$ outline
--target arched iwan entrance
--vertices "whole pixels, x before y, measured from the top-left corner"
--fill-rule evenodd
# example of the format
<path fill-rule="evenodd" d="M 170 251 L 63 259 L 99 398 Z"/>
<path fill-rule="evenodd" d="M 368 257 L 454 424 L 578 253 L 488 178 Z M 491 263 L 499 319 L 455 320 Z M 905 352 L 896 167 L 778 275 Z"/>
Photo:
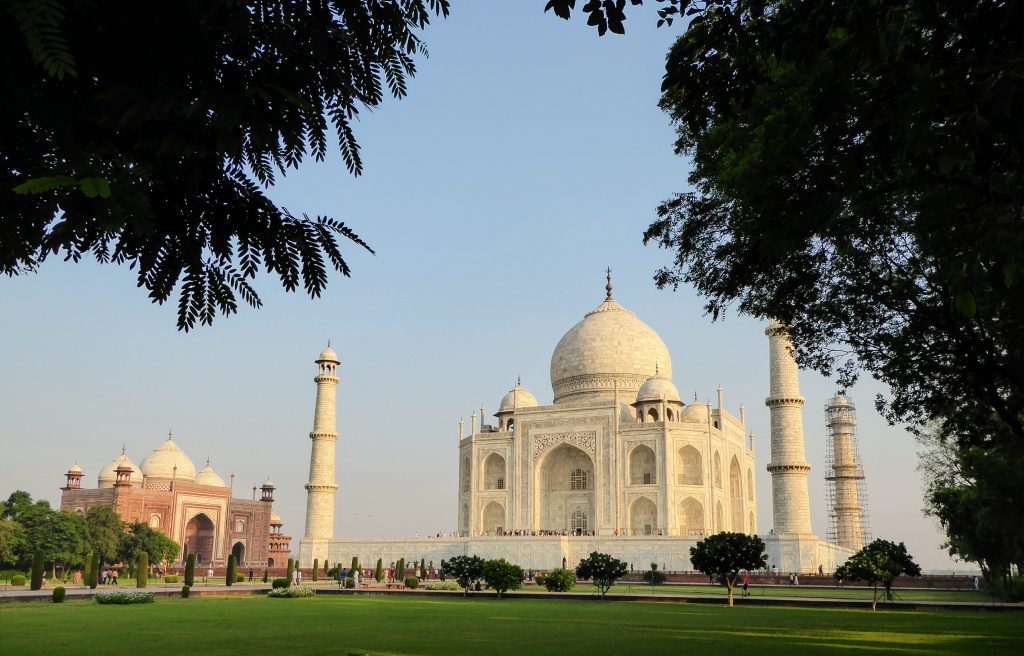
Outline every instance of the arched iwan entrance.
<path fill-rule="evenodd" d="M 245 550 L 245 545 L 241 542 L 236 542 L 232 548 L 232 555 L 234 555 L 237 563 L 240 567 L 243 562 Z"/>
<path fill-rule="evenodd" d="M 630 508 L 630 535 L 651 535 L 656 533 L 657 529 L 657 509 L 655 504 L 649 499 L 642 497 L 637 499 L 632 504 Z"/>
<path fill-rule="evenodd" d="M 210 563 L 213 559 L 213 553 L 215 526 L 207 515 L 200 513 L 191 519 L 185 526 L 183 545 L 183 553 L 195 554 L 197 564 L 203 564 Z"/>
<path fill-rule="evenodd" d="M 588 454 L 576 447 L 564 443 L 549 452 L 542 461 L 537 471 L 538 503 L 536 514 L 539 530 L 589 533 L 595 529 L 595 508 L 594 493 L 595 483 L 593 462 Z"/>
<path fill-rule="evenodd" d="M 489 535 L 500 535 L 506 525 L 505 518 L 505 509 L 501 504 L 495 501 L 491 501 L 484 508 L 482 512 L 482 530 Z"/>

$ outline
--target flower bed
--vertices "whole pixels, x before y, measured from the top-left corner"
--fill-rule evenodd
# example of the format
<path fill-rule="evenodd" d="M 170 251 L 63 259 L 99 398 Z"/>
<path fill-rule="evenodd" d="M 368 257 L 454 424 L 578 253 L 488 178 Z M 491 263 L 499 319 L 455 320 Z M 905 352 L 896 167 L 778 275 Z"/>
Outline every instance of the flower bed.
<path fill-rule="evenodd" d="M 316 594 L 313 589 L 305 587 L 291 587 L 287 588 L 276 588 L 268 592 L 268 597 L 275 598 L 295 598 L 312 597 Z"/>
<path fill-rule="evenodd" d="M 424 585 L 424 590 L 444 590 L 459 591 L 463 589 L 455 582 L 431 582 Z"/>
<path fill-rule="evenodd" d="M 144 592 L 112 591 L 114 592 L 103 592 L 95 594 L 95 599 L 98 604 L 106 605 L 110 604 L 119 605 L 154 603 L 154 593 Z"/>

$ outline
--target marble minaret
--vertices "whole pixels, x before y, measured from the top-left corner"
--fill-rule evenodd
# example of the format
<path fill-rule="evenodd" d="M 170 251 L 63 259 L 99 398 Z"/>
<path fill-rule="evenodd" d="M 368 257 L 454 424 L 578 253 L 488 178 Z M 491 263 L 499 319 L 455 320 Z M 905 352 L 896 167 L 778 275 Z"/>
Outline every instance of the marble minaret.
<path fill-rule="evenodd" d="M 835 519 L 836 544 L 856 552 L 863 547 L 863 534 L 861 518 L 861 502 L 858 486 L 864 475 L 855 456 L 854 435 L 856 422 L 854 406 L 844 394 L 838 394 L 829 403 L 827 410 L 828 425 L 832 443 L 832 470 L 830 479 L 834 486 L 834 507 L 831 509 Z"/>
<path fill-rule="evenodd" d="M 773 526 L 775 535 L 798 534 L 811 534 L 810 512 L 807 477 L 811 467 L 806 461 L 802 415 L 803 398 L 800 394 L 797 365 L 792 352 L 792 345 L 784 326 L 773 320 L 766 331 L 769 340 L 770 394 L 765 403 L 770 408 L 771 426 L 771 460 L 767 467 L 772 477 L 773 507 Z"/>
<path fill-rule="evenodd" d="M 335 481 L 335 452 L 338 435 L 336 431 L 336 388 L 338 383 L 337 368 L 340 363 L 335 352 L 328 346 L 316 360 L 317 374 L 314 379 L 317 386 L 317 393 L 313 429 L 309 436 L 312 442 L 308 483 L 304 486 L 307 491 L 307 504 L 304 542 L 308 542 L 313 557 L 323 558 L 326 553 L 327 541 L 333 537 L 334 527 L 334 502 L 338 487 Z M 302 560 L 307 566 L 312 563 L 310 558 Z M 303 557 L 310 552 L 303 550 Z"/>

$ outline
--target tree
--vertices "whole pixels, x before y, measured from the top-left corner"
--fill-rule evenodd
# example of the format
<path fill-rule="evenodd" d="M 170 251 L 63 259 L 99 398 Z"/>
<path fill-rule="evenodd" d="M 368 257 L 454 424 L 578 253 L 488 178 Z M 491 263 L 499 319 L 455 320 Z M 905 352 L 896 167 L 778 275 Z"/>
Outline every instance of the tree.
<path fill-rule="evenodd" d="M 484 574 L 484 562 L 482 558 L 475 556 L 456 556 L 442 563 L 444 571 L 452 576 L 456 581 L 464 590 L 464 596 L 468 595 L 469 588 L 473 582 L 481 578 Z"/>
<path fill-rule="evenodd" d="M 98 586 L 99 580 L 99 573 L 100 559 L 98 553 L 91 553 L 89 575 L 86 583 L 90 589 L 94 589 Z"/>
<path fill-rule="evenodd" d="M 590 579 L 598 589 L 600 595 L 603 600 L 607 592 L 617 580 L 626 574 L 628 568 L 626 563 L 609 555 L 595 551 L 579 562 L 575 570 L 577 578 L 585 580 Z"/>
<path fill-rule="evenodd" d="M 191 588 L 194 584 L 195 571 L 196 557 L 194 553 L 190 553 L 187 557 L 184 578 L 184 584 Z"/>
<path fill-rule="evenodd" d="M 53 567 L 54 577 L 58 567 L 63 571 L 67 568 L 81 563 L 87 547 L 88 539 L 88 525 L 85 517 L 71 512 L 60 511 L 50 513 L 47 518 L 46 527 L 46 546 L 43 550 L 47 561 L 51 563 Z"/>
<path fill-rule="evenodd" d="M 311 576 L 313 581 L 317 581 L 319 574 L 319 559 L 315 558 L 313 562 L 313 566 Z"/>
<path fill-rule="evenodd" d="M 228 559 L 226 574 L 226 586 L 232 586 L 236 582 L 237 566 L 237 560 L 234 554 L 231 554 Z"/>
<path fill-rule="evenodd" d="M 374 576 L 375 580 L 379 583 L 383 580 L 383 563 L 382 558 L 378 558 L 375 568 Z"/>
<path fill-rule="evenodd" d="M 482 576 L 488 586 L 495 590 L 499 600 L 507 590 L 516 590 L 520 588 L 524 577 L 524 573 L 521 567 L 504 559 L 497 559 L 484 561 Z"/>
<path fill-rule="evenodd" d="M 293 576 L 294 572 L 295 564 L 293 559 L 289 558 L 287 565 L 287 573 L 286 575 L 288 583 L 288 587 L 290 587 L 293 580 Z"/>
<path fill-rule="evenodd" d="M 149 567 L 149 554 L 143 551 L 137 554 L 135 571 L 136 585 L 137 588 L 146 588 L 148 583 Z M 94 558 L 98 557 L 97 553 Z"/>
<path fill-rule="evenodd" d="M 327 284 L 328 266 L 348 277 L 350 270 L 337 245 L 337 235 L 370 250 L 344 223 L 329 217 L 296 216 L 272 202 L 262 191 L 309 156 L 322 161 L 333 131 L 348 171 L 358 176 L 364 168 L 353 128 L 361 108 L 377 108 L 388 94 L 397 98 L 406 95 L 406 80 L 415 74 L 414 56 L 427 54 L 419 35 L 433 17 L 448 15 L 448 0 L 337 0 L 313 4 L 283 0 L 254 0 L 155 7 L 119 2 L 90 5 L 30 0 L 2 5 L 7 20 L 0 21 L 0 57 L 5 63 L 7 94 L 0 110 L 4 155 L 0 175 L 0 272 L 12 276 L 36 269 L 50 254 L 76 260 L 90 253 L 101 263 L 129 264 L 153 301 L 163 303 L 179 288 L 178 327 L 186 330 L 237 310 L 236 296 L 257 308 L 261 303 L 250 283 L 260 269 L 277 274 L 287 291 L 301 286 L 316 298 Z M 166 57 L 188 43 L 187 56 Z"/>
<path fill-rule="evenodd" d="M 764 543 L 759 536 L 728 532 L 722 532 L 707 537 L 700 541 L 690 549 L 691 563 L 696 570 L 711 576 L 719 576 L 727 586 L 729 607 L 733 607 L 733 589 L 740 570 L 753 570 L 766 568 L 767 556 Z"/>
<path fill-rule="evenodd" d="M 891 586 L 893 579 L 902 574 L 918 577 L 921 573 L 921 569 L 912 558 L 902 542 L 898 544 L 882 539 L 876 539 L 852 556 L 835 571 L 834 575 L 837 580 L 862 580 L 873 586 L 872 610 L 876 610 L 878 597 L 878 584 L 883 583 L 886 598 L 892 600 Z"/>
<path fill-rule="evenodd" d="M 136 562 L 139 554 L 144 552 L 148 555 L 161 560 L 163 559 L 172 560 L 176 559 L 181 547 L 175 542 L 162 533 L 141 522 L 134 522 L 127 525 L 127 531 L 123 534 L 118 553 L 120 559 L 125 562 Z"/>
<path fill-rule="evenodd" d="M 85 518 L 87 530 L 87 543 L 92 550 L 100 554 L 101 560 L 108 562 L 112 562 L 116 559 L 122 536 L 124 532 L 124 523 L 112 506 L 104 505 L 90 508 L 86 514 Z"/>
<path fill-rule="evenodd" d="M 42 550 L 38 550 L 34 554 L 32 559 L 31 572 L 30 589 L 34 591 L 36 590 L 40 590 L 42 586 L 44 569 L 44 555 Z"/>
<path fill-rule="evenodd" d="M 4 505 L 4 516 L 21 527 L 19 543 L 19 551 L 15 552 L 16 568 L 24 570 L 29 568 L 35 552 L 40 551 L 46 552 L 50 545 L 51 517 L 54 513 L 48 501 L 42 500 L 34 502 L 28 492 L 19 490 L 12 493 Z"/>
<path fill-rule="evenodd" d="M 13 520 L 9 519 L 0 519 L 0 566 L 7 565 L 13 565 L 16 561 L 24 546 L 24 529 L 20 524 Z"/>

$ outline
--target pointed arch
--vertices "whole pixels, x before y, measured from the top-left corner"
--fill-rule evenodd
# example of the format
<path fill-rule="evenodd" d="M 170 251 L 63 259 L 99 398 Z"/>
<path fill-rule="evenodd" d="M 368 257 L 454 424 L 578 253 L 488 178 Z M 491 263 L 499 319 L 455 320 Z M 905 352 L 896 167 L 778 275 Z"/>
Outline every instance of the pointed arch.
<path fill-rule="evenodd" d="M 685 445 L 677 451 L 676 460 L 677 484 L 682 485 L 703 485 L 703 473 L 702 456 L 699 450 L 691 445 Z"/>
<path fill-rule="evenodd" d="M 734 455 L 730 461 L 729 470 L 730 491 L 729 502 L 731 513 L 731 531 L 740 533 L 744 532 L 743 504 L 742 475 L 737 457 Z"/>
<path fill-rule="evenodd" d="M 722 465 L 720 456 L 720 452 L 716 450 L 713 457 L 713 476 L 714 486 L 720 489 L 723 487 L 722 480 Z"/>
<path fill-rule="evenodd" d="M 748 533 L 752 535 L 756 534 L 756 527 L 755 516 L 753 512 L 750 512 L 748 519 L 749 520 L 748 525 Z"/>
<path fill-rule="evenodd" d="M 483 469 L 483 490 L 501 490 L 505 489 L 506 474 L 506 460 L 501 454 L 493 453 L 484 458 Z"/>
<path fill-rule="evenodd" d="M 553 531 L 592 530 L 594 526 L 595 510 L 595 490 L 597 482 L 595 478 L 595 466 L 591 456 L 574 445 L 563 443 L 545 453 L 542 459 L 536 466 L 535 516 L 537 520 L 536 529 Z M 581 519 L 577 512 L 584 513 L 587 529 L 579 529 Z"/>
<path fill-rule="evenodd" d="M 506 514 L 504 506 L 500 503 L 496 501 L 490 501 L 484 508 L 481 514 L 481 529 L 489 535 L 499 535 L 505 530 L 506 524 Z"/>
<path fill-rule="evenodd" d="M 748 501 L 753 501 L 754 497 L 754 482 L 752 470 L 748 467 L 746 475 L 747 481 L 747 486 L 746 495 Z"/>
<path fill-rule="evenodd" d="M 657 483 L 656 470 L 656 458 L 654 450 L 645 445 L 640 445 L 633 449 L 629 455 L 629 481 L 630 485 L 648 485 Z"/>
<path fill-rule="evenodd" d="M 677 513 L 677 522 L 681 535 L 690 536 L 700 536 L 704 535 L 704 509 L 703 505 L 693 497 L 688 497 L 678 504 Z"/>
<path fill-rule="evenodd" d="M 652 407 L 647 411 L 646 415 L 648 420 L 652 422 L 656 422 L 659 421 L 659 415 L 657 409 Z"/>
<path fill-rule="evenodd" d="M 463 458 L 461 475 L 460 488 L 462 493 L 466 493 L 470 492 L 471 478 L 471 463 L 468 455 Z"/>
<path fill-rule="evenodd" d="M 646 497 L 639 497 L 631 505 L 629 509 L 629 523 L 631 535 L 651 535 L 657 532 L 657 508 L 655 503 Z"/>
<path fill-rule="evenodd" d="M 716 521 L 714 529 L 716 533 L 725 531 L 723 507 L 721 501 L 717 501 L 715 505 L 715 519 Z"/>

